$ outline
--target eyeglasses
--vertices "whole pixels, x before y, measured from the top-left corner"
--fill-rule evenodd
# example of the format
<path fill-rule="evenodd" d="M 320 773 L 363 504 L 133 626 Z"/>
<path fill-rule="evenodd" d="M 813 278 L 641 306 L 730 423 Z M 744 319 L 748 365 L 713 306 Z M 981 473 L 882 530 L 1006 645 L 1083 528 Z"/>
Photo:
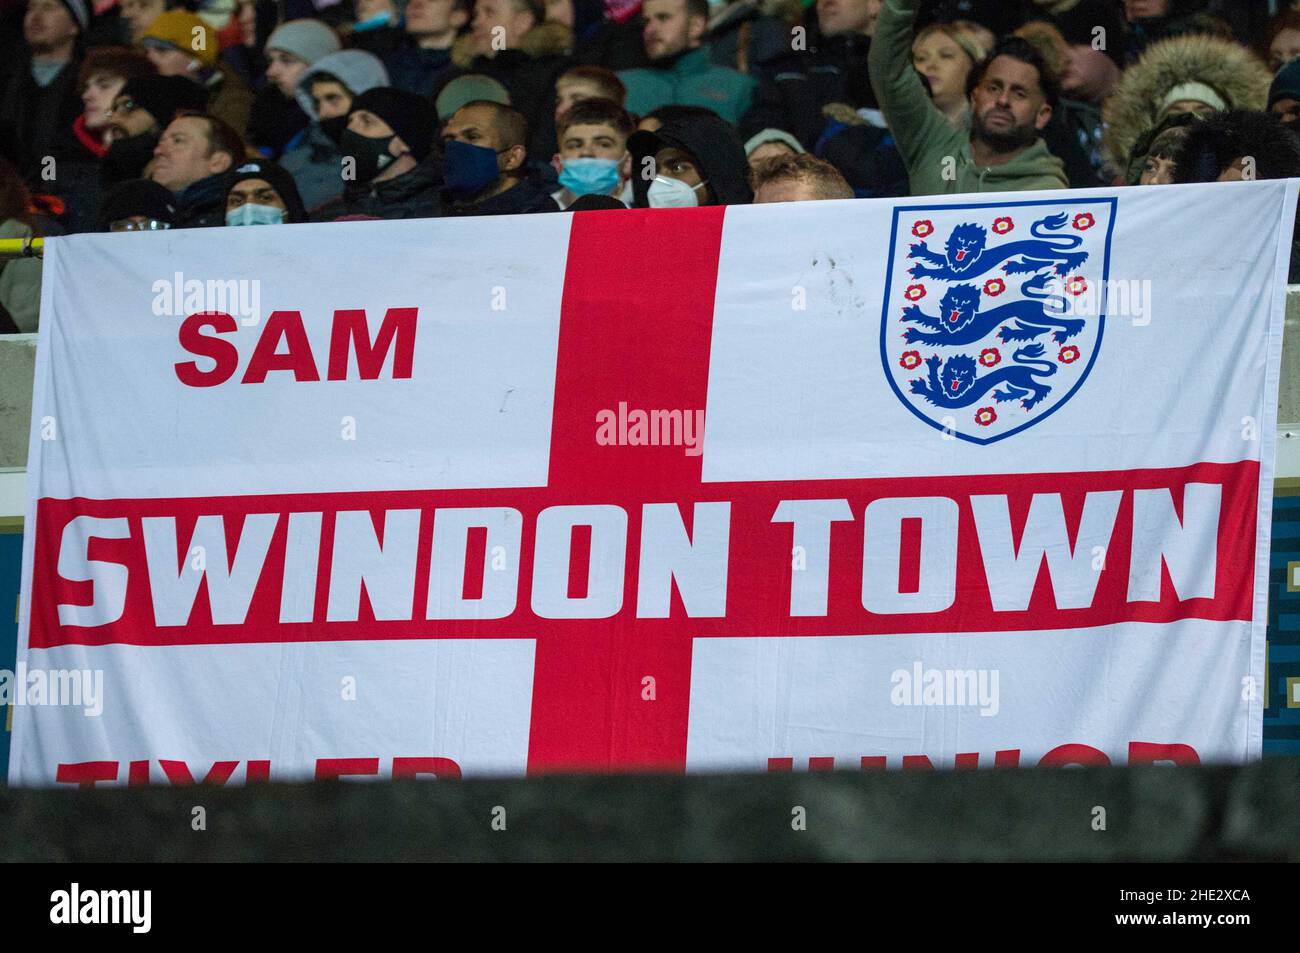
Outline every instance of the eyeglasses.
<path fill-rule="evenodd" d="M 153 219 L 139 221 L 127 218 L 114 221 L 109 224 L 109 232 L 116 232 L 168 230 L 172 227 L 169 223 Z"/>
<path fill-rule="evenodd" d="M 134 111 L 137 107 L 137 103 L 132 99 L 127 97 L 125 98 L 120 98 L 109 107 L 108 114 L 110 117 L 118 112 L 129 112 Z"/>

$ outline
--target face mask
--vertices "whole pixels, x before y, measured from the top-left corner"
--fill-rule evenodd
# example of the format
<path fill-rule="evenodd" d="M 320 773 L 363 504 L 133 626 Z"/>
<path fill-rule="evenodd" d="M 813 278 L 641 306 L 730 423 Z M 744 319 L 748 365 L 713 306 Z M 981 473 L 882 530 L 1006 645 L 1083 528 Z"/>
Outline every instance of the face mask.
<path fill-rule="evenodd" d="M 693 187 L 677 179 L 657 175 L 648 188 L 648 205 L 652 208 L 682 208 L 699 206 L 697 190 L 703 187 L 705 182 Z"/>
<path fill-rule="evenodd" d="M 388 150 L 396 135 L 376 138 L 369 138 L 361 135 L 350 129 L 345 129 L 341 135 L 339 144 L 341 155 L 353 157 L 355 164 L 356 179 L 363 183 L 371 181 L 385 168 L 395 160 Z"/>
<path fill-rule="evenodd" d="M 252 203 L 245 203 L 237 208 L 226 212 L 226 225 L 231 226 L 268 225 L 283 224 L 286 216 L 286 211 L 280 208 Z"/>
<path fill-rule="evenodd" d="M 115 140 L 101 161 L 101 167 L 106 180 L 114 182 L 141 177 L 145 167 L 152 158 L 154 150 L 160 139 L 159 134 L 147 133 Z"/>
<path fill-rule="evenodd" d="M 490 148 L 474 145 L 456 140 L 448 140 L 444 146 L 443 174 L 446 187 L 454 193 L 469 195 L 484 189 L 498 178 L 497 152 Z"/>
<path fill-rule="evenodd" d="M 346 129 L 347 119 L 347 115 L 342 115 L 326 119 L 322 119 L 318 120 L 321 130 L 336 146 L 340 144 L 342 135 Z"/>
<path fill-rule="evenodd" d="M 559 177 L 559 184 L 578 196 L 593 194 L 607 194 L 617 187 L 619 180 L 619 163 L 615 160 L 604 158 L 573 158 L 565 161 Z"/>
<path fill-rule="evenodd" d="M 386 10 L 365 20 L 356 22 L 352 28 L 354 32 L 362 32 L 388 25 L 390 19 L 390 15 Z"/>

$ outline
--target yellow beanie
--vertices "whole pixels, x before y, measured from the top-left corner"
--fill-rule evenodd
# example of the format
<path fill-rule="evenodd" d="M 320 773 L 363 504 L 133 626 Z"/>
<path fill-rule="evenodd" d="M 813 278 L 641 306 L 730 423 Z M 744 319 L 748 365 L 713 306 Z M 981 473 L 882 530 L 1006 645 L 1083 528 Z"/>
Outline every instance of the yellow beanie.
<path fill-rule="evenodd" d="M 206 68 L 211 68 L 216 64 L 219 52 L 217 36 L 207 24 L 196 15 L 181 8 L 160 13 L 142 34 L 142 43 L 147 46 L 152 45 L 169 46 L 193 56 Z"/>

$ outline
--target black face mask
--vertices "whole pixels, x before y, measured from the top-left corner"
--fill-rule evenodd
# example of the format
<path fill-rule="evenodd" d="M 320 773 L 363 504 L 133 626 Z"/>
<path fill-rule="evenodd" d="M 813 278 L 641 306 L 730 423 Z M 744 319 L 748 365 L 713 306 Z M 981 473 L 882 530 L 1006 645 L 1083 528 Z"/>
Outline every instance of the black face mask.
<path fill-rule="evenodd" d="M 361 135 L 352 130 L 345 129 L 341 136 L 339 145 L 341 154 L 346 158 L 351 156 L 355 163 L 356 180 L 363 183 L 370 182 L 385 168 L 395 161 L 388 148 L 396 135 L 376 138 L 369 138 Z"/>
<path fill-rule="evenodd" d="M 346 129 L 348 115 L 342 115 L 325 119 L 319 119 L 319 125 L 321 130 L 336 146 L 340 144 L 342 134 Z"/>
<path fill-rule="evenodd" d="M 102 174 L 107 181 L 116 182 L 141 178 L 145 167 L 153 156 L 153 152 L 160 140 L 159 133 L 145 133 L 115 140 L 101 161 Z"/>

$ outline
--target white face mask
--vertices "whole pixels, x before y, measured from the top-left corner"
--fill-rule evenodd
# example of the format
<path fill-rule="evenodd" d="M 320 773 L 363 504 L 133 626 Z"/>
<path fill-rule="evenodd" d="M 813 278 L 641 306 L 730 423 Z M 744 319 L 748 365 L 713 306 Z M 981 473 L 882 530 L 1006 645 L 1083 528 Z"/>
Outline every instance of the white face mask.
<path fill-rule="evenodd" d="M 680 208 L 695 207 L 699 205 L 697 190 L 703 187 L 703 182 L 693 187 L 677 179 L 663 176 L 656 176 L 649 187 L 647 196 L 649 208 Z"/>

